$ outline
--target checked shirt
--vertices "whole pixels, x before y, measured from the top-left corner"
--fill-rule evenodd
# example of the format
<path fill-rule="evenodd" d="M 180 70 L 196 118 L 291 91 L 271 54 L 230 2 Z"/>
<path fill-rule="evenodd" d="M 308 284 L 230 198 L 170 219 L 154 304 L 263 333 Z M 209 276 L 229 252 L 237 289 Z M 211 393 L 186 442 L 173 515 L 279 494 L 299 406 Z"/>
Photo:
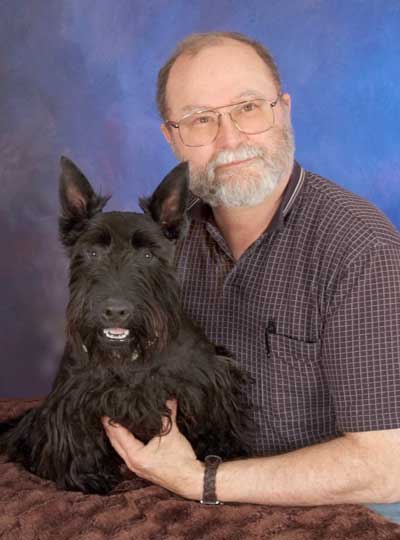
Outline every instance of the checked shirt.
<path fill-rule="evenodd" d="M 400 428 L 400 234 L 380 211 L 371 204 L 330 181 L 305 170 L 296 161 L 279 209 L 267 229 L 236 262 L 215 223 L 210 208 L 194 197 L 188 210 L 190 224 L 188 233 L 177 246 L 176 262 L 184 309 L 190 317 L 199 323 L 210 340 L 225 347 L 230 353 L 256 381 L 248 387 L 258 430 L 253 441 L 254 455 L 273 455 L 334 438 L 345 432 L 365 431 Z"/>

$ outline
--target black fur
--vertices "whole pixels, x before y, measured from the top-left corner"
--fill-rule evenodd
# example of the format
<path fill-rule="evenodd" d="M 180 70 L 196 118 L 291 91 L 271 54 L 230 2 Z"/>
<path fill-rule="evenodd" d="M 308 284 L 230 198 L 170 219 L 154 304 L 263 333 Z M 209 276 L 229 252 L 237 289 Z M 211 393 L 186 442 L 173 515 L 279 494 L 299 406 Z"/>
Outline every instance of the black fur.
<path fill-rule="evenodd" d="M 174 397 L 178 400 L 177 425 L 191 443 L 200 459 L 211 453 L 227 458 L 245 455 L 250 422 L 245 396 L 246 378 L 230 358 L 218 355 L 215 348 L 183 313 L 179 305 L 179 292 L 173 269 L 174 244 L 185 230 L 185 208 L 188 192 L 186 163 L 180 164 L 166 177 L 151 197 L 140 201 L 144 214 L 125 212 L 101 212 L 108 199 L 95 193 L 87 179 L 70 160 L 62 157 L 60 185 L 61 215 L 59 221 L 60 238 L 70 255 L 70 299 L 67 309 L 67 338 L 62 362 L 50 394 L 41 406 L 0 425 L 0 446 L 10 459 L 21 463 L 33 473 L 56 482 L 58 488 L 105 494 L 122 479 L 120 470 L 121 462 L 105 435 L 100 418 L 105 415 L 125 426 L 144 442 L 169 430 L 171 424 L 163 431 L 162 418 L 171 416 L 165 404 L 167 399 Z M 103 328 L 125 328 L 130 332 L 126 339 L 106 338 Z"/>

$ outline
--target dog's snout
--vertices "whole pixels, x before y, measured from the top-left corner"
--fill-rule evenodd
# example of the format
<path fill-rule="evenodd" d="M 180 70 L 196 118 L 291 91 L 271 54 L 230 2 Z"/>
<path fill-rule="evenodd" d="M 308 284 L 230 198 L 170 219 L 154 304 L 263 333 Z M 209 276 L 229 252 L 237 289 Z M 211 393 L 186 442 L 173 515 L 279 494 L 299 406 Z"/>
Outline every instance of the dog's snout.
<path fill-rule="evenodd" d="M 125 301 L 117 299 L 109 299 L 102 305 L 101 316 L 102 320 L 105 324 L 110 325 L 121 326 L 129 320 L 131 312 L 131 306 Z"/>

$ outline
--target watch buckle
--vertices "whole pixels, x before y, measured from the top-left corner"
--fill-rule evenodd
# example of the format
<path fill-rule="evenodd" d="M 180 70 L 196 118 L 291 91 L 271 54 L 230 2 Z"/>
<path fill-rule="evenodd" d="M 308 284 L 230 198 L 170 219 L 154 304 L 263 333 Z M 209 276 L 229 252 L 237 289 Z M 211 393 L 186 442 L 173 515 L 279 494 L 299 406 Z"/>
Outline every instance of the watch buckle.
<path fill-rule="evenodd" d="M 209 506 L 223 505 L 223 502 L 222 502 L 218 500 L 213 501 L 209 501 L 202 499 L 199 502 L 204 505 Z"/>

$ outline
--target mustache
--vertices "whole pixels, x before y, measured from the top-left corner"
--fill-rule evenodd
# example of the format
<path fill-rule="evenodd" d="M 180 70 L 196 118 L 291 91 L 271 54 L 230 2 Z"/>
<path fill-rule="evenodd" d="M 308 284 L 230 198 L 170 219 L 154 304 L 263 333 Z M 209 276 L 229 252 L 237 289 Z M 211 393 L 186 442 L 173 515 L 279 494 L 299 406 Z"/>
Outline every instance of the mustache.
<path fill-rule="evenodd" d="M 265 159 L 266 153 L 264 149 L 253 145 L 242 144 L 238 147 L 234 149 L 224 150 L 217 152 L 212 158 L 208 164 L 207 168 L 208 172 L 214 171 L 216 167 L 229 164 L 238 161 L 242 161 L 253 158 L 258 157 Z"/>

